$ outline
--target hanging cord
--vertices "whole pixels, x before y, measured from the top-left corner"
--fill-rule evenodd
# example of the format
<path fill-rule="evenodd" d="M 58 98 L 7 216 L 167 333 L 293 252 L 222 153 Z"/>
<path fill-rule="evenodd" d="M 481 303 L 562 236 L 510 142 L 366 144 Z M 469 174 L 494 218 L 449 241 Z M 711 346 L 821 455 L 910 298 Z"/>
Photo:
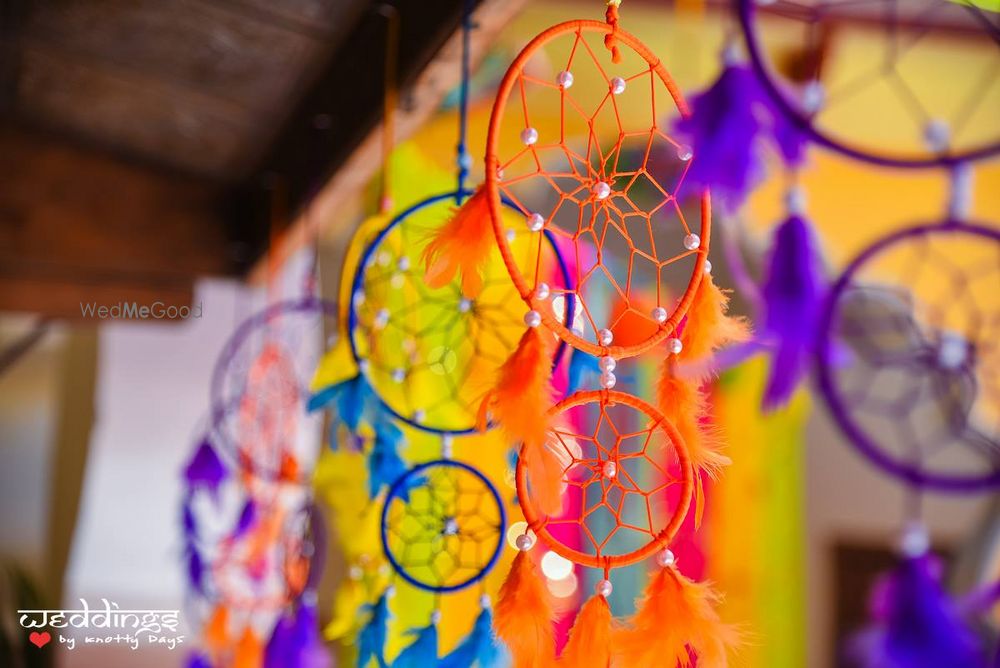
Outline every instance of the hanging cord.
<path fill-rule="evenodd" d="M 280 297 L 280 290 L 278 284 L 282 262 L 279 258 L 278 247 L 281 236 L 281 230 L 286 219 L 287 192 L 283 178 L 277 174 L 271 177 L 270 190 L 270 206 L 269 241 L 266 265 L 267 302 L 271 304 L 277 302 Z"/>
<path fill-rule="evenodd" d="M 621 62 L 621 54 L 618 46 L 619 8 L 622 0 L 607 0 L 606 21 L 612 30 L 609 34 L 605 35 L 604 42 L 606 48 L 611 52 L 612 62 L 616 64 Z"/>
<path fill-rule="evenodd" d="M 395 130 L 396 110 L 398 106 L 398 86 L 397 77 L 398 71 L 400 23 L 398 10 L 393 5 L 383 4 L 379 11 L 387 19 L 384 77 L 383 137 L 382 142 L 382 178 L 379 208 L 381 213 L 389 213 L 394 207 L 391 194 L 391 160 L 395 139 Z"/>
<path fill-rule="evenodd" d="M 471 157 L 468 152 L 467 144 L 468 103 L 471 73 L 471 46 L 472 12 L 473 0 L 463 0 L 462 31 L 461 75 L 459 109 L 459 138 L 457 146 L 457 179 L 456 202 L 460 204 L 465 185 L 471 166 Z"/>

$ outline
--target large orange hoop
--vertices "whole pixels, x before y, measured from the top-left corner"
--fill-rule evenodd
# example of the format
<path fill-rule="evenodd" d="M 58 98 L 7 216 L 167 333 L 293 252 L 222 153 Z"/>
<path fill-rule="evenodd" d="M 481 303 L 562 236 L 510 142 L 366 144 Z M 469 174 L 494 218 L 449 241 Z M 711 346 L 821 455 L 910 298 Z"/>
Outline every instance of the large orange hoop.
<path fill-rule="evenodd" d="M 501 213 L 501 199 L 510 200 L 526 217 L 536 213 L 521 203 L 499 175 L 503 164 L 499 156 L 501 130 L 509 97 L 517 84 L 520 88 L 525 117 L 527 105 L 524 95 L 525 81 L 559 90 L 563 106 L 562 113 L 565 118 L 566 91 L 570 86 L 552 82 L 544 82 L 524 74 L 523 69 L 530 59 L 556 38 L 569 34 L 577 35 L 570 56 L 571 63 L 580 43 L 580 52 L 588 51 L 601 73 L 613 88 L 618 80 L 624 89 L 625 78 L 609 78 L 594 52 L 584 39 L 585 34 L 605 36 L 613 34 L 618 43 L 630 49 L 644 61 L 647 69 L 631 79 L 649 74 L 650 78 L 653 121 L 648 131 L 651 146 L 654 138 L 660 138 L 688 154 L 680 160 L 690 161 L 692 157 L 688 148 L 680 145 L 660 130 L 656 116 L 656 80 L 662 83 L 680 114 L 686 117 L 689 111 L 675 83 L 661 62 L 644 44 L 631 34 L 603 22 L 586 20 L 576 20 L 553 26 L 535 37 L 513 61 L 500 84 L 490 119 L 485 161 L 486 186 L 494 231 L 504 262 L 519 293 L 529 306 L 540 313 L 543 323 L 561 339 L 575 348 L 593 355 L 621 358 L 634 356 L 649 350 L 673 334 L 691 303 L 704 273 L 710 239 L 711 200 L 707 191 L 700 193 L 700 227 L 696 233 L 690 230 L 673 194 L 655 184 L 676 211 L 687 235 L 700 238 L 700 245 L 663 260 L 656 254 L 651 217 L 662 205 L 644 213 L 654 253 L 642 255 L 650 262 L 657 277 L 656 294 L 657 304 L 661 303 L 660 278 L 666 265 L 693 255 L 694 262 L 683 292 L 670 309 L 657 308 L 659 318 L 649 312 L 633 311 L 649 321 L 651 333 L 640 341 L 623 344 L 602 344 L 599 335 L 594 342 L 567 328 L 549 303 L 544 303 L 550 292 L 544 289 L 537 295 L 538 279 L 531 280 L 523 275 L 512 254 Z M 589 194 L 586 203 L 579 203 L 573 196 L 568 197 L 580 206 L 580 220 L 583 221 L 583 206 L 592 206 L 591 233 L 599 257 L 604 242 L 593 231 L 599 205 L 606 216 L 609 205 L 605 201 L 621 194 L 612 190 L 612 196 L 597 197 Z M 624 215 L 643 215 L 627 195 L 627 188 L 631 188 L 638 177 L 632 172 L 604 176 L 606 165 L 602 164 L 600 176 L 593 172 L 588 154 L 587 178 L 613 181 L 613 175 L 628 181 L 623 197 L 636 211 Z M 619 117 L 619 138 L 614 150 L 620 151 L 623 141 L 629 134 L 623 129 Z M 637 252 L 629 237 L 626 223 L 617 228 L 626 239 L 633 254 Z M 630 286 L 633 280 L 632 269 L 633 255 L 630 255 L 626 285 Z M 537 155 L 533 153 L 541 176 L 549 176 L 541 168 Z M 571 164 L 574 160 L 570 150 L 561 144 Z M 581 232 L 579 227 L 575 236 L 570 236 L 575 244 Z M 627 305 L 629 288 L 622 292 Z M 604 236 L 610 223 L 610 215 L 604 227 Z M 650 156 L 648 147 L 642 169 Z M 575 192 L 586 192 L 586 185 Z M 618 114 L 616 103 L 612 100 L 617 118 Z M 590 131 L 594 135 L 592 117 Z M 561 199 L 556 211 L 565 201 Z M 530 144 L 526 150 L 534 149 Z"/>
<path fill-rule="evenodd" d="M 635 493 L 643 497 L 649 516 L 649 527 L 641 527 L 642 532 L 649 535 L 648 541 L 634 549 L 617 554 L 601 554 L 602 547 L 584 523 L 592 512 L 584 506 L 578 519 L 553 519 L 538 511 L 531 497 L 527 470 L 519 458 L 516 471 L 516 488 L 522 511 L 529 527 L 548 548 L 574 563 L 606 570 L 629 565 L 650 557 L 669 546 L 688 513 L 694 492 L 694 472 L 685 444 L 677 431 L 656 408 L 633 396 L 619 391 L 600 390 L 575 393 L 552 408 L 549 413 L 553 418 L 575 407 L 593 403 L 599 404 L 603 419 L 607 408 L 617 405 L 629 406 L 649 419 L 648 426 L 638 433 L 622 435 L 607 452 L 608 460 L 616 464 L 616 473 L 607 488 L 602 481 L 602 497 L 600 505 L 606 506 L 616 519 L 616 531 L 620 528 L 637 529 L 622 521 L 625 494 Z M 643 458 L 655 463 L 644 450 L 657 432 L 670 442 L 660 447 L 666 456 L 672 450 L 676 457 L 677 480 L 656 486 L 652 491 L 630 490 L 624 492 L 616 510 L 608 500 L 611 486 L 638 486 L 627 472 L 626 460 Z M 567 545 L 553 535 L 549 528 L 559 524 L 579 524 L 593 542 L 596 554 L 590 554 Z M 673 511 L 661 529 L 653 526 L 652 495 L 658 493 L 666 495 L 668 487 L 680 485 Z M 647 434 L 642 453 L 622 453 L 619 448 L 622 440 Z M 565 477 L 576 466 L 593 468 L 600 463 L 571 454 L 572 460 L 564 472 Z M 553 433 L 565 445 L 560 433 L 576 438 L 575 434 L 556 428 Z M 647 469 L 666 471 L 665 465 L 656 464 Z M 583 488 L 597 479 L 593 478 L 583 484 Z M 627 477 L 627 483 L 618 482 Z M 604 543 L 614 534 L 613 530 Z"/>

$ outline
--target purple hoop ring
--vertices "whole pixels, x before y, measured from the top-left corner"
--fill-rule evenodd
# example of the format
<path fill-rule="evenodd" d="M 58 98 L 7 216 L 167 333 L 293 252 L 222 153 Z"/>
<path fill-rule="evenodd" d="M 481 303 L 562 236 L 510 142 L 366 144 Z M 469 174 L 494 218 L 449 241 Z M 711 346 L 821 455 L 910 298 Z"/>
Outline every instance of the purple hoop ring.
<path fill-rule="evenodd" d="M 820 321 L 815 357 L 816 375 L 819 388 L 828 408 L 841 430 L 855 448 L 882 471 L 913 487 L 948 493 L 976 493 L 1000 487 L 1000 468 L 982 477 L 975 478 L 966 476 L 929 473 L 919 467 L 899 460 L 886 454 L 879 446 L 854 420 L 835 385 L 831 370 L 837 366 L 835 359 L 835 342 L 832 336 L 837 303 L 859 268 L 887 247 L 902 241 L 941 232 L 967 234 L 983 237 L 1000 246 L 1000 230 L 979 224 L 950 220 L 941 223 L 921 225 L 906 228 L 886 236 L 869 246 L 853 259 L 832 287 L 826 299 Z"/>
<path fill-rule="evenodd" d="M 247 317 L 234 331 L 224 345 L 214 365 L 210 383 L 210 432 L 218 436 L 221 451 L 233 461 L 237 461 L 238 444 L 232 442 L 222 425 L 226 417 L 234 408 L 231 402 L 228 406 L 222 395 L 226 371 L 254 331 L 264 326 L 273 319 L 283 316 L 299 314 L 314 314 L 319 317 L 338 318 L 338 309 L 335 303 L 313 296 L 308 296 L 301 298 L 277 302 Z M 272 480 L 278 477 L 275 471 L 256 471 L 260 478 Z M 309 397 L 308 387 L 304 387 L 302 397 Z M 304 399 L 302 414 L 306 415 Z"/>
<path fill-rule="evenodd" d="M 977 148 L 955 153 L 942 153 L 930 158 L 885 156 L 849 145 L 816 128 L 810 118 L 804 114 L 773 79 L 766 66 L 762 48 L 754 27 L 754 19 L 756 12 L 754 0 L 735 0 L 736 8 L 752 68 L 773 102 L 781 112 L 815 143 L 854 159 L 885 167 L 902 168 L 953 167 L 962 163 L 980 160 L 1000 154 L 1000 140 Z"/>

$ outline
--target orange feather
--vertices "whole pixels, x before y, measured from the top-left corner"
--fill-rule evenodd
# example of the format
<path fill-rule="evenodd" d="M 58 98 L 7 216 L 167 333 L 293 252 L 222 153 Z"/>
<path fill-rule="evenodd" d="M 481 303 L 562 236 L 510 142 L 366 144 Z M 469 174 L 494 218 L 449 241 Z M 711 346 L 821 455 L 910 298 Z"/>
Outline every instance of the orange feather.
<path fill-rule="evenodd" d="M 519 455 L 527 469 L 533 498 L 540 509 L 547 514 L 559 514 L 562 506 L 563 467 L 553 451 L 547 447 L 550 425 L 548 410 L 552 403 L 552 393 L 550 374 L 552 339 L 548 332 L 538 326 L 525 332 L 516 348 L 500 369 L 496 386 L 487 396 L 480 410 L 480 423 L 485 424 L 484 417 L 488 411 L 510 441 L 522 444 Z"/>
<path fill-rule="evenodd" d="M 669 358 L 664 361 L 658 385 L 658 406 L 666 418 L 676 427 L 682 438 L 694 468 L 709 475 L 713 478 L 717 478 L 723 468 L 731 463 L 730 459 L 718 451 L 719 443 L 718 435 L 701 421 L 707 412 L 707 400 L 697 381 L 679 376 L 673 359 Z"/>
<path fill-rule="evenodd" d="M 703 418 L 707 412 L 707 400 L 697 381 L 679 376 L 674 358 L 668 358 L 664 360 L 657 389 L 659 409 L 678 431 L 683 441 L 694 469 L 696 478 L 694 502 L 696 526 L 700 526 L 704 510 L 703 475 L 717 480 L 723 468 L 731 463 L 731 459 L 720 452 L 721 440 L 715 430 L 704 422 Z"/>
<path fill-rule="evenodd" d="M 433 234 L 423 252 L 423 261 L 425 265 L 425 281 L 431 288 L 440 288 L 451 283 L 457 272 L 461 273 L 462 292 L 467 297 L 472 298 L 478 295 L 482 287 L 481 269 L 487 259 L 493 239 L 488 197 L 484 188 L 480 187 L 454 214 L 446 224 Z"/>
<path fill-rule="evenodd" d="M 740 643 L 740 633 L 736 628 L 721 621 L 715 607 L 720 597 L 707 584 L 693 582 L 671 566 L 661 569 L 650 582 L 629 627 L 614 633 L 616 659 L 629 668 L 690 668 L 695 665 L 701 668 L 725 668 L 728 664 L 728 653 Z"/>
<path fill-rule="evenodd" d="M 590 598 L 581 609 L 576 618 L 567 643 L 557 665 L 561 668 L 606 668 L 610 667 L 612 642 L 611 635 L 613 620 L 610 608 L 605 598 L 598 594 Z"/>
<path fill-rule="evenodd" d="M 204 642 L 207 648 L 214 653 L 220 653 L 228 649 L 232 641 L 229 631 L 229 617 L 228 608 L 222 604 L 216 606 L 204 630 Z"/>
<path fill-rule="evenodd" d="M 548 668 L 555 663 L 555 643 L 552 625 L 553 615 L 550 600 L 535 563 L 526 551 L 520 551 L 516 556 L 507 577 L 500 590 L 495 610 L 494 624 L 497 636 L 505 643 L 511 654 L 514 668 Z"/>
<path fill-rule="evenodd" d="M 263 664 L 263 645 L 260 639 L 251 627 L 247 627 L 236 646 L 233 659 L 232 668 L 261 668 Z"/>
<path fill-rule="evenodd" d="M 680 337 L 683 345 L 681 357 L 688 360 L 697 360 L 712 354 L 715 350 L 729 343 L 736 343 L 748 340 L 750 336 L 749 324 L 745 318 L 726 315 L 730 300 L 728 294 L 717 287 L 714 283 L 711 274 L 704 274 L 697 290 L 693 301 L 687 312 L 685 324 Z"/>

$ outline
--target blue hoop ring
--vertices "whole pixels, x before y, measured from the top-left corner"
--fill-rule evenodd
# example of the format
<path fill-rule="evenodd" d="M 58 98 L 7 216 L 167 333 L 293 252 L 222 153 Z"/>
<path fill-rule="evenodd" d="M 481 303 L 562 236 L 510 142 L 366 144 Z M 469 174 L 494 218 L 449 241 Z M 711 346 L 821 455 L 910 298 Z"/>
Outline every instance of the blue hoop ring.
<path fill-rule="evenodd" d="M 458 190 L 430 197 L 409 207 L 392 219 L 375 237 L 365 249 L 360 259 L 352 282 L 349 306 L 347 335 L 353 360 L 359 365 L 362 360 L 358 353 L 353 334 L 358 324 L 358 318 L 356 310 L 356 296 L 360 291 L 364 277 L 364 270 L 375 250 L 383 240 L 395 227 L 412 214 L 439 202 L 451 199 L 459 203 L 474 193 L 469 190 Z M 475 426 L 463 429 L 442 429 L 421 424 L 409 417 L 402 415 L 384 401 L 378 392 L 374 393 L 381 406 L 393 416 L 408 425 L 423 432 L 440 435 L 468 435 L 478 432 Z M 554 236 L 546 229 L 542 233 L 550 245 L 556 258 L 560 273 L 566 287 L 571 288 L 571 280 L 568 268 L 555 242 Z M 566 328 L 572 327 L 575 313 L 575 296 L 568 291 L 565 297 Z M 553 357 L 553 369 L 557 366 L 566 348 L 566 342 L 561 340 Z M 502 203 L 518 213 L 522 213 L 512 202 L 504 198 Z"/>
<path fill-rule="evenodd" d="M 479 582 L 496 564 L 502 550 L 507 523 L 505 508 L 499 493 L 494 484 L 478 470 L 471 466 L 460 461 L 449 459 L 439 459 L 423 463 L 411 469 L 396 480 L 389 489 L 382 510 L 380 529 L 383 551 L 394 571 L 410 584 L 424 591 L 443 593 L 458 591 Z M 477 574 L 465 581 L 456 585 L 436 587 L 417 580 L 410 575 L 396 559 L 388 547 L 387 520 L 391 501 L 401 495 L 397 494 L 410 478 L 431 467 L 435 466 L 452 467 L 468 472 L 484 484 L 495 502 L 499 512 L 498 540 L 492 555 L 488 561 Z"/>

